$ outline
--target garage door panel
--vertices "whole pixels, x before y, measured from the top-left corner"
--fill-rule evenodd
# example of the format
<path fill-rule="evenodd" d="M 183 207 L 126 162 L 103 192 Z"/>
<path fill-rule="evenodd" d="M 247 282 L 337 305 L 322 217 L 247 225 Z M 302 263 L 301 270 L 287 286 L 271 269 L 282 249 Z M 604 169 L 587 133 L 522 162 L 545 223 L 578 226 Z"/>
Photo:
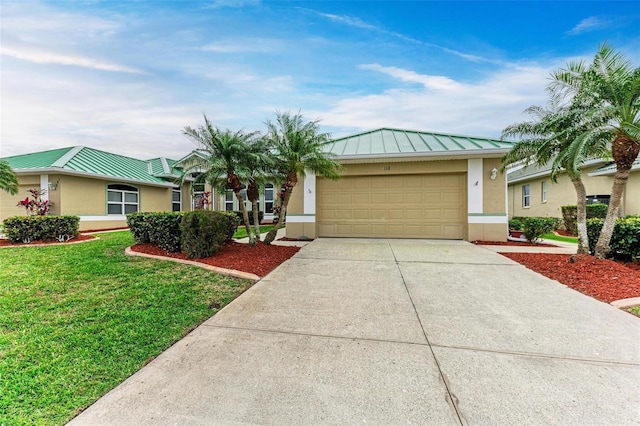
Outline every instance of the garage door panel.
<path fill-rule="evenodd" d="M 318 232 L 319 236 L 423 238 L 442 238 L 461 239 L 464 235 L 464 221 L 466 217 L 465 196 L 465 181 L 463 173 L 451 175 L 401 175 L 379 176 L 347 176 L 338 181 L 318 179 L 318 204 L 317 208 Z"/>

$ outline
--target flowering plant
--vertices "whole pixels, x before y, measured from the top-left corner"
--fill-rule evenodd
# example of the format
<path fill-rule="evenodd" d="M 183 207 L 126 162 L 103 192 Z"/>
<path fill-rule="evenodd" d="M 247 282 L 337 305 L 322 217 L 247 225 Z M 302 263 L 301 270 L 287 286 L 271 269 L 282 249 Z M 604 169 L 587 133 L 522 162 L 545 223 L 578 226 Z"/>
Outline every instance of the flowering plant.
<path fill-rule="evenodd" d="M 28 196 L 25 199 L 18 202 L 16 206 L 23 206 L 26 210 L 27 216 L 35 215 L 42 216 L 47 215 L 53 203 L 48 200 L 42 200 L 41 197 L 43 195 L 48 191 L 45 190 L 31 189 L 27 191 L 31 194 L 31 200 Z"/>

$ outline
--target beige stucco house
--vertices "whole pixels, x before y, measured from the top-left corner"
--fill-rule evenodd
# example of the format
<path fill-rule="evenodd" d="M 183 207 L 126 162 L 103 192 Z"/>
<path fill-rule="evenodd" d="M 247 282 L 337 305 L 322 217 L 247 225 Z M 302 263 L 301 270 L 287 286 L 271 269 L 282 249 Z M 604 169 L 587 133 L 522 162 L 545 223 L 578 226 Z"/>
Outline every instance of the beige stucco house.
<path fill-rule="evenodd" d="M 295 238 L 338 237 L 428 238 L 468 240 L 507 240 L 507 190 L 506 175 L 499 173 L 500 159 L 513 146 L 512 142 L 483 138 L 384 128 L 334 140 L 326 147 L 344 167 L 343 178 L 333 181 L 308 173 L 294 189 L 287 214 L 286 236 Z M 19 177 L 20 195 L 13 197 L 5 193 L 0 194 L 0 219 L 25 213 L 16 204 L 30 188 L 48 189 L 46 195 L 53 203 L 52 214 L 72 214 L 81 216 L 81 230 L 120 227 L 126 224 L 126 214 L 135 211 L 192 210 L 203 192 L 210 192 L 211 208 L 218 210 L 240 210 L 232 192 L 219 193 L 189 177 L 183 186 L 176 183 L 182 172 L 181 168 L 196 151 L 177 161 L 162 158 L 140 160 L 83 147 L 72 147 L 6 158 Z M 266 221 L 271 220 L 279 182 L 263 189 L 259 203 Z"/>
<path fill-rule="evenodd" d="M 537 216 L 562 218 L 561 206 L 577 204 L 576 193 L 572 183 L 565 174 L 560 174 L 556 182 L 552 182 L 550 178 L 551 172 L 550 167 L 540 167 L 531 166 L 515 168 L 508 172 L 508 195 L 509 217 L 520 216 Z M 604 160 L 592 159 L 587 162 L 582 170 L 581 176 L 587 192 L 587 203 L 604 203 L 608 204 L 615 172 L 615 164 Z M 619 214 L 623 216 L 640 214 L 640 158 L 633 165 L 623 196 Z"/>

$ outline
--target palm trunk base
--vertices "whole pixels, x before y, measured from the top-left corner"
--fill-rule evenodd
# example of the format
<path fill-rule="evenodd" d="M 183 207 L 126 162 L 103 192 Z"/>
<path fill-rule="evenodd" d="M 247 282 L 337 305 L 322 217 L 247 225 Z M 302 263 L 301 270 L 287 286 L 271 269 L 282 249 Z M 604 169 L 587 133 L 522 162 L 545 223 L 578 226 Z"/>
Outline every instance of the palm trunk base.
<path fill-rule="evenodd" d="M 265 244 L 269 244 L 274 241 L 277 234 L 277 228 L 273 228 L 275 229 L 270 230 L 266 235 L 263 242 Z"/>

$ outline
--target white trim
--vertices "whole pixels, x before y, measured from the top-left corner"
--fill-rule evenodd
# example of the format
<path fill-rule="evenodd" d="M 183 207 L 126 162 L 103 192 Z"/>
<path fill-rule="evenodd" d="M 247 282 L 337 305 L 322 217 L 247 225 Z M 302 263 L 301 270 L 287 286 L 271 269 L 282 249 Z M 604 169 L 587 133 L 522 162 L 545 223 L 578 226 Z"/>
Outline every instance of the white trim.
<path fill-rule="evenodd" d="M 468 224 L 508 224 L 508 218 L 505 214 L 505 216 L 468 216 Z"/>
<path fill-rule="evenodd" d="M 315 214 L 311 215 L 291 215 L 287 214 L 286 219 L 287 223 L 315 223 L 316 219 Z"/>
<path fill-rule="evenodd" d="M 315 215 L 316 211 L 316 175 L 308 170 L 304 178 L 304 183 L 303 187 L 304 191 L 303 212 L 305 214 L 311 214 Z"/>
<path fill-rule="evenodd" d="M 467 184 L 468 190 L 468 213 L 483 213 L 483 159 L 468 159 L 468 173 L 467 171 L 468 180 Z"/>
<path fill-rule="evenodd" d="M 41 201 L 45 201 L 49 200 L 49 178 L 47 174 L 44 174 L 40 175 L 40 189 L 45 191 L 40 197 Z"/>
<path fill-rule="evenodd" d="M 169 188 L 175 186 L 175 183 L 169 182 L 155 182 L 135 179 L 123 177 L 98 174 L 90 172 L 72 171 L 67 169 L 57 168 L 49 168 L 21 169 L 14 170 L 18 176 L 23 175 L 48 173 L 77 176 L 110 181 L 117 181 L 123 183 L 132 183 L 140 185 Z"/>
<path fill-rule="evenodd" d="M 52 168 L 61 168 L 76 155 L 83 149 L 84 149 L 84 146 L 75 146 L 51 165 Z"/>
<path fill-rule="evenodd" d="M 93 222 L 94 221 L 113 221 L 126 220 L 126 215 L 95 215 L 97 216 L 89 215 L 85 216 L 83 215 L 79 215 L 81 221 Z"/>

